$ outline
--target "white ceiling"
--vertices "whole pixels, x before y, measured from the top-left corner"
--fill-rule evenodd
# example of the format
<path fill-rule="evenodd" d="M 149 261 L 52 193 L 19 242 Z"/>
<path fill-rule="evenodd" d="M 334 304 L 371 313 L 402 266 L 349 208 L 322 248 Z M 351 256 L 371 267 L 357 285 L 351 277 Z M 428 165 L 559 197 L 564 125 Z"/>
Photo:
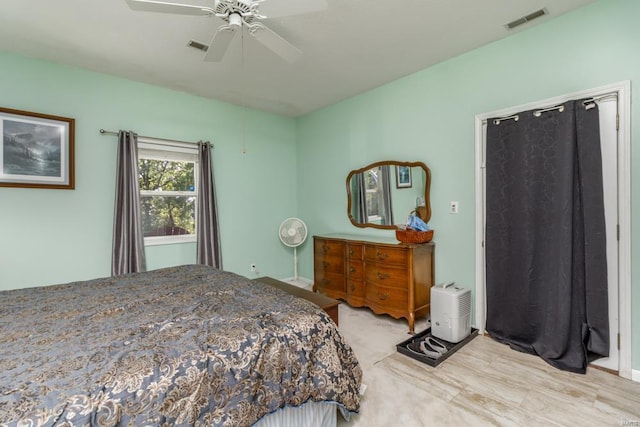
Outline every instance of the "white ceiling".
<path fill-rule="evenodd" d="M 264 23 L 304 52 L 303 57 L 293 64 L 288 64 L 247 35 L 244 39 L 244 65 L 240 37 L 235 38 L 221 63 L 203 62 L 203 52 L 186 45 L 192 39 L 208 45 L 221 21 L 217 17 L 185 16 L 132 11 L 123 0 L 0 0 L 0 49 L 92 70 L 289 116 L 300 116 L 427 67 L 588 4 L 596 0 L 327 0 L 328 9 L 313 13 L 268 19 Z M 503 24 L 545 7 L 548 15 L 510 31 Z M 172 2 L 213 6 L 214 0 L 167 0 Z M 264 0 L 268 2 L 302 2 L 306 0 Z"/>

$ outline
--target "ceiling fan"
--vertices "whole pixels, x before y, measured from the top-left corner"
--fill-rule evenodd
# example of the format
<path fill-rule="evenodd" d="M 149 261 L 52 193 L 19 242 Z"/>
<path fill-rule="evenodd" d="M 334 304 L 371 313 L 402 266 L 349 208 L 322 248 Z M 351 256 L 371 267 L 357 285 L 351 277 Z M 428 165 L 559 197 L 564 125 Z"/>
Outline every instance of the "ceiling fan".
<path fill-rule="evenodd" d="M 288 62 L 293 63 L 302 53 L 299 49 L 260 22 L 265 19 L 313 12 L 327 8 L 326 0 L 214 0 L 213 7 L 199 5 L 176 3 L 152 0 L 125 0 L 132 10 L 188 15 L 215 17 L 223 21 L 216 31 L 204 57 L 204 61 L 221 61 L 236 33 L 243 28 L 260 43 Z"/>

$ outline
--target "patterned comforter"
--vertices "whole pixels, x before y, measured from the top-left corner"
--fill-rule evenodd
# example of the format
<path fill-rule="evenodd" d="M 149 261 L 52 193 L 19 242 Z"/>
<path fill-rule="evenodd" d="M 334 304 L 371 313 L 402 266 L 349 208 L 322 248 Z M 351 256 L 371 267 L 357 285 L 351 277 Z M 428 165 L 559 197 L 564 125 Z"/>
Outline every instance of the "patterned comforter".
<path fill-rule="evenodd" d="M 345 414 L 358 411 L 361 370 L 352 351 L 326 313 L 314 304 L 267 285 L 252 282 L 243 277 L 209 267 L 192 265 L 175 267 L 144 273 L 53 286 L 0 292 L 0 426 L 98 426 L 251 425 L 264 415 L 286 406 L 297 406 L 309 401 L 336 401 Z"/>

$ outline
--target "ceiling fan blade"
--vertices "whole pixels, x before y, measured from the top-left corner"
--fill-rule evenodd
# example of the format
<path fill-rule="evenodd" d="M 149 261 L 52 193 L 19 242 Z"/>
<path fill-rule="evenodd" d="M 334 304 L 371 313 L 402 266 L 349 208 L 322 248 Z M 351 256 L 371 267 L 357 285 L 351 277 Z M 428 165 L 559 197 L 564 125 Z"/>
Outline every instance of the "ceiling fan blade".
<path fill-rule="evenodd" d="M 264 0 L 259 7 L 260 14 L 265 16 L 267 18 L 274 18 L 309 13 L 327 9 L 327 0 Z"/>
<path fill-rule="evenodd" d="M 218 28 L 207 50 L 204 60 L 210 62 L 214 62 L 221 61 L 225 54 L 231 41 L 240 27 L 228 25 L 223 25 Z"/>
<path fill-rule="evenodd" d="M 251 24 L 249 27 L 249 33 L 259 42 L 285 60 L 290 63 L 295 62 L 302 55 L 302 51 L 268 28 L 261 23 L 257 22 Z"/>
<path fill-rule="evenodd" d="M 150 0 L 125 0 L 131 9 L 137 11 L 145 11 L 165 13 L 188 15 L 205 16 L 215 14 L 215 11 L 211 8 L 204 6 L 190 5 Z"/>

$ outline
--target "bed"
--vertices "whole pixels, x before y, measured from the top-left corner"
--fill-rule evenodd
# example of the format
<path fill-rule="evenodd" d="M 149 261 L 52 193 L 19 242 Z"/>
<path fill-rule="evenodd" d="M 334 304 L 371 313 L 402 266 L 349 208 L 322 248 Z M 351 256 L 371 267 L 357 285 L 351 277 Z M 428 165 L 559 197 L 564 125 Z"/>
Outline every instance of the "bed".
<path fill-rule="evenodd" d="M 359 390 L 362 372 L 353 352 L 327 314 L 314 304 L 271 286 L 259 285 L 239 275 L 199 265 L 166 268 L 149 272 L 50 286 L 0 292 L 0 426 L 74 426 L 78 425 L 121 426 L 228 426 L 252 425 L 265 416 L 304 408 L 337 407 L 346 418 L 359 410 Z"/>

